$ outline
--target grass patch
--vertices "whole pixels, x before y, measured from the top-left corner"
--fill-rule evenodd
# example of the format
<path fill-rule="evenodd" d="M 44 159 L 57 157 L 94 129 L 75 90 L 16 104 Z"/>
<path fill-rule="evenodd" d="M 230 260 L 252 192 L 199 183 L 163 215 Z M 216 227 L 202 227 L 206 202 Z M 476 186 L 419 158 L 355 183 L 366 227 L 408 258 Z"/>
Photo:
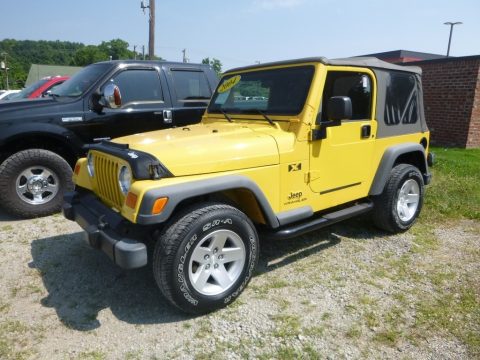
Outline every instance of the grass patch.
<path fill-rule="evenodd" d="M 441 333 L 447 332 L 454 336 L 465 344 L 473 355 L 480 356 L 480 294 L 475 292 L 475 284 L 471 284 L 455 291 L 447 290 L 427 299 L 420 301 L 416 304 L 417 312 L 417 316 L 415 326 Z"/>
<path fill-rule="evenodd" d="M 261 360 L 268 360 L 272 359 L 285 360 L 297 359 L 308 360 L 314 360 L 323 358 L 319 352 L 311 345 L 307 344 L 302 347 L 301 350 L 293 347 L 289 345 L 283 345 L 276 349 L 275 353 L 268 353 L 263 354 L 258 357 Z"/>
<path fill-rule="evenodd" d="M 5 232 L 13 230 L 13 226 L 11 225 L 5 225 L 1 227 L 1 231 L 5 231 Z"/>
<path fill-rule="evenodd" d="M 455 149 L 431 148 L 432 152 L 436 154 L 436 163 L 431 170 L 433 174 L 432 183 L 428 188 L 425 199 L 425 211 L 422 212 L 422 223 L 440 222 L 446 219 L 459 219 L 463 218 L 480 220 L 480 149 Z"/>
<path fill-rule="evenodd" d="M 361 334 L 361 330 L 359 326 L 357 325 L 352 325 L 345 334 L 347 338 L 353 339 L 357 339 L 360 338 Z"/>
<path fill-rule="evenodd" d="M 102 360 L 106 359 L 106 354 L 102 352 L 98 351 L 90 351 L 86 352 L 83 352 L 78 355 L 76 359 L 81 360 Z"/>
<path fill-rule="evenodd" d="M 22 323 L 18 321 L 7 321 L 0 324 L 0 359 L 25 359 L 29 357 L 31 353 L 27 348 L 27 338 L 28 338 L 27 334 L 28 330 L 27 326 Z"/>
<path fill-rule="evenodd" d="M 274 315 L 270 317 L 276 323 L 276 328 L 273 334 L 275 337 L 282 338 L 289 338 L 297 336 L 300 334 L 301 324 L 300 320 L 298 316 L 290 315 L 278 314 L 280 315 Z"/>
<path fill-rule="evenodd" d="M 399 339 L 400 339 L 401 333 L 397 330 L 389 329 L 391 330 L 382 331 L 374 335 L 373 340 L 382 344 L 389 346 L 395 346 Z"/>

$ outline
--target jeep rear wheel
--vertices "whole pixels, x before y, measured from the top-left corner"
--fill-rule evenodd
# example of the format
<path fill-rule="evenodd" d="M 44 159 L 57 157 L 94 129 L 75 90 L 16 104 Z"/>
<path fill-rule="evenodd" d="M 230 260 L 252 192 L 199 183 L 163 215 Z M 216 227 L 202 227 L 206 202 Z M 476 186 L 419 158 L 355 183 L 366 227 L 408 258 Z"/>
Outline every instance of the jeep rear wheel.
<path fill-rule="evenodd" d="M 0 202 L 5 209 L 10 213 L 16 216 L 24 218 L 29 218 L 49 215 L 60 210 L 63 199 L 63 192 L 73 189 L 72 175 L 72 171 L 68 163 L 60 156 L 50 151 L 39 149 L 29 149 L 13 154 L 2 163 L 0 167 Z"/>
<path fill-rule="evenodd" d="M 374 204 L 373 219 L 376 226 L 384 230 L 395 233 L 408 230 L 415 222 L 421 210 L 423 204 L 424 190 L 424 183 L 422 175 L 416 167 L 406 164 L 401 164 L 393 167 L 382 194 L 374 198 Z"/>
<path fill-rule="evenodd" d="M 157 240 L 153 256 L 153 268 L 155 279 L 165 297 L 174 305 L 186 312 L 200 314 L 216 310 L 227 305 L 236 299 L 248 283 L 252 276 L 258 260 L 259 249 L 258 236 L 253 225 L 246 215 L 232 206 L 221 204 L 207 204 L 191 208 L 171 222 Z"/>

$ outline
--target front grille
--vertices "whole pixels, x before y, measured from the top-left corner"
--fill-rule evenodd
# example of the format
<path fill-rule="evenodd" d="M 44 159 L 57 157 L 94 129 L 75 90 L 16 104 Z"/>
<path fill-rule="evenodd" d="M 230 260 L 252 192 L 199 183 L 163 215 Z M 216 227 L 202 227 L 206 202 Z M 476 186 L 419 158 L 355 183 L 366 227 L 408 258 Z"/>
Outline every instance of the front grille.
<path fill-rule="evenodd" d="M 94 160 L 96 191 L 97 195 L 106 203 L 110 206 L 113 206 L 120 210 L 124 202 L 124 196 L 119 187 L 118 180 L 118 176 L 120 164 L 101 154 L 93 151 L 94 156 Z"/>

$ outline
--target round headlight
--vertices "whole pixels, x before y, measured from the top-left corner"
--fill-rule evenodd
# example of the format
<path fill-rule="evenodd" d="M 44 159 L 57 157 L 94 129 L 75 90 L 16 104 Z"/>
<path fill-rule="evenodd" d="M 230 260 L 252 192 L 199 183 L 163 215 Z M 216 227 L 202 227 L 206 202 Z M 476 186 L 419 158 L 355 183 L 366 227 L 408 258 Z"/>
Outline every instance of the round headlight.
<path fill-rule="evenodd" d="M 130 189 L 131 183 L 132 178 L 130 169 L 126 166 L 122 166 L 120 169 L 119 174 L 119 185 L 122 192 L 122 193 L 126 195 Z"/>
<path fill-rule="evenodd" d="M 94 158 L 92 153 L 90 151 L 87 156 L 87 169 L 90 176 L 91 177 L 95 176 L 94 175 Z"/>

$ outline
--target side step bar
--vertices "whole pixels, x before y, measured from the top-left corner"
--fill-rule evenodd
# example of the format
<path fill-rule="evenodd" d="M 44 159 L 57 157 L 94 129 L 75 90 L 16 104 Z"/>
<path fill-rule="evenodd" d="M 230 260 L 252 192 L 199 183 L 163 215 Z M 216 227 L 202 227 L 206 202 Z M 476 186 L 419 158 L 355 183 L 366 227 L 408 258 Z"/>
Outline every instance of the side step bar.
<path fill-rule="evenodd" d="M 373 207 L 373 202 L 364 202 L 329 213 L 324 214 L 319 217 L 285 226 L 265 233 L 266 237 L 273 240 L 283 240 L 299 236 L 312 231 L 317 230 L 330 225 L 344 220 L 370 211 Z"/>

